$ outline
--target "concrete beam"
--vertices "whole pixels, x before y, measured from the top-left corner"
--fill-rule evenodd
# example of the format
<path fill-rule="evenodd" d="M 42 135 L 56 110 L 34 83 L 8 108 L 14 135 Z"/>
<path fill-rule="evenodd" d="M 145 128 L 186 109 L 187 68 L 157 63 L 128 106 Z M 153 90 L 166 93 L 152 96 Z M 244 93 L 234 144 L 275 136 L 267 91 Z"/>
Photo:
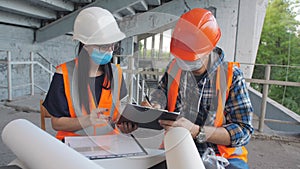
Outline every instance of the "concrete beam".
<path fill-rule="evenodd" d="M 142 34 L 138 36 L 137 37 L 137 41 L 139 41 L 145 39 L 154 35 L 156 34 L 150 33 L 145 33 L 143 34 Z"/>
<path fill-rule="evenodd" d="M 161 0 L 146 0 L 146 2 L 150 5 L 155 5 L 156 6 L 161 5 Z"/>
<path fill-rule="evenodd" d="M 93 1 L 91 0 L 68 0 L 74 3 L 91 3 Z"/>
<path fill-rule="evenodd" d="M 73 11 L 74 9 L 74 4 L 72 2 L 63 0 L 28 0 L 26 1 L 30 1 L 36 4 L 38 4 L 45 7 L 50 8 L 57 11 Z"/>
<path fill-rule="evenodd" d="M 143 11 L 147 11 L 148 10 L 148 6 L 146 2 L 143 0 L 141 1 L 140 2 L 133 5 L 132 8 L 136 9 L 134 10 Z"/>
<path fill-rule="evenodd" d="M 153 34 L 158 33 L 171 28 L 174 26 L 178 18 L 177 16 L 165 14 L 166 13 L 149 12 L 145 12 L 145 13 L 131 17 L 126 17 L 119 23 L 121 31 L 125 33 L 127 37 L 140 35 L 142 34 L 149 33 Z"/>
<path fill-rule="evenodd" d="M 128 8 L 124 8 L 122 11 L 118 12 L 120 13 L 124 16 L 131 15 L 135 15 L 135 12 L 133 8 L 129 7 L 126 7 Z"/>
<path fill-rule="evenodd" d="M 73 29 L 73 24 L 76 17 L 81 9 L 78 10 L 60 19 L 41 28 L 36 31 L 35 37 L 35 41 L 38 42 L 43 42 L 56 37 L 64 34 L 67 32 L 71 32 Z M 98 6 L 106 9 L 112 12 L 112 13 L 120 10 L 121 9 L 125 8 L 134 4 L 137 3 L 137 0 L 129 0 L 123 1 L 125 0 L 120 0 L 108 1 L 110 0 L 100 1 L 99 0 L 86 6 L 87 7 L 94 6 Z"/>
<path fill-rule="evenodd" d="M 0 22 L 7 23 L 15 25 L 23 26 L 27 27 L 38 28 L 41 26 L 40 20 L 27 17 L 26 17 L 19 15 L 6 12 L 0 11 Z"/>
<path fill-rule="evenodd" d="M 122 20 L 123 18 L 121 14 L 117 13 L 113 13 L 113 16 L 118 20 Z"/>
<path fill-rule="evenodd" d="M 54 11 L 49 10 L 45 8 L 43 8 L 39 6 L 31 5 L 27 2 L 23 0 L 4 0 L 0 1 L 0 9 L 4 11 L 8 11 L 9 12 L 27 16 L 40 19 L 56 19 L 56 12 Z"/>
<path fill-rule="evenodd" d="M 180 16 L 188 10 L 185 6 L 183 1 L 181 0 L 173 0 L 149 11 L 144 13 L 143 13 L 130 17 L 123 18 L 123 20 L 119 23 L 121 30 L 125 33 L 127 37 L 149 33 L 153 34 L 154 33 L 159 33 L 173 27 Z M 198 7 L 202 7 L 205 5 L 204 4 L 197 0 L 186 0 L 186 1 L 191 8 Z"/>

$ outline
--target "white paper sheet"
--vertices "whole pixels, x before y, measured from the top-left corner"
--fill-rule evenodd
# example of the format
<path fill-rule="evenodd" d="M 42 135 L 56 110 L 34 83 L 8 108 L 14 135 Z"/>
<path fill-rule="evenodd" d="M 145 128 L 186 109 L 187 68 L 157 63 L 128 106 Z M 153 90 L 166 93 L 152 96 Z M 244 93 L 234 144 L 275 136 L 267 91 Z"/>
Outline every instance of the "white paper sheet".
<path fill-rule="evenodd" d="M 2 135 L 2 140 L 11 150 L 24 165 L 29 169 L 82 169 L 86 168 L 91 169 L 103 169 L 102 167 L 96 164 L 63 143 L 39 128 L 30 122 L 24 119 L 17 119 L 7 124 L 3 130 Z"/>
<path fill-rule="evenodd" d="M 165 152 L 166 156 L 167 166 L 170 169 L 205 169 L 205 168 L 199 153 L 193 140 L 190 133 L 187 129 L 180 127 L 175 127 L 166 133 L 164 140 Z"/>
<path fill-rule="evenodd" d="M 120 157 L 125 157 L 141 155 L 146 155 L 147 153 L 146 152 L 135 139 L 132 135 L 124 134 L 115 134 L 113 135 L 90 136 L 67 137 L 65 137 L 65 144 L 66 144 L 71 147 L 78 152 L 91 159 L 113 158 Z"/>

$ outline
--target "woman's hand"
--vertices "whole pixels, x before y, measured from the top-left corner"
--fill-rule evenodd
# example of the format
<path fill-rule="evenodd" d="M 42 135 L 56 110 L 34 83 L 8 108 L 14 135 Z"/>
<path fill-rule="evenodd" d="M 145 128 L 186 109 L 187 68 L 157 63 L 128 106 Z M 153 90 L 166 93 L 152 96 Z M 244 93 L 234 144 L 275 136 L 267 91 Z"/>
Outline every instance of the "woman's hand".
<path fill-rule="evenodd" d="M 181 127 L 185 128 L 190 131 L 190 134 L 191 132 L 193 139 L 198 134 L 199 130 L 199 126 L 193 123 L 187 119 L 183 117 L 179 118 L 179 119 L 175 121 L 167 120 L 159 120 L 160 125 L 167 131 L 171 128 L 174 127 Z"/>
<path fill-rule="evenodd" d="M 147 101 L 143 101 L 139 104 L 142 106 L 148 107 L 152 107 L 156 109 L 160 109 L 162 107 L 158 104 L 154 103 L 151 104 Z"/>
<path fill-rule="evenodd" d="M 97 109 L 93 109 L 90 114 L 89 117 L 90 115 L 90 120 L 92 125 L 101 124 L 108 124 L 110 119 L 109 115 L 106 115 L 103 113 L 108 111 L 108 109 L 106 108 L 95 108 Z"/>
<path fill-rule="evenodd" d="M 132 132 L 138 128 L 138 125 L 133 123 L 128 122 L 124 122 L 120 124 L 117 124 L 117 126 L 120 130 L 122 133 L 127 133 L 125 134 L 130 133 Z"/>

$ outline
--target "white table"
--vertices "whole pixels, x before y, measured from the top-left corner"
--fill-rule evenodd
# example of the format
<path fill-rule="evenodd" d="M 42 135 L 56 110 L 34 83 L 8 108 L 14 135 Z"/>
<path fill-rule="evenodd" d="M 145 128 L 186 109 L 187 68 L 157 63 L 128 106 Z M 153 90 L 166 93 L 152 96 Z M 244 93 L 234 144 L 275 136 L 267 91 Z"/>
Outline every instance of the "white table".
<path fill-rule="evenodd" d="M 93 161 L 98 164 L 102 167 L 106 169 L 112 169 L 121 168 L 128 169 L 126 168 L 135 169 L 142 169 L 149 168 L 164 161 L 165 161 L 165 155 L 164 150 L 152 149 L 146 149 L 148 155 L 119 158 L 104 159 L 94 160 Z"/>

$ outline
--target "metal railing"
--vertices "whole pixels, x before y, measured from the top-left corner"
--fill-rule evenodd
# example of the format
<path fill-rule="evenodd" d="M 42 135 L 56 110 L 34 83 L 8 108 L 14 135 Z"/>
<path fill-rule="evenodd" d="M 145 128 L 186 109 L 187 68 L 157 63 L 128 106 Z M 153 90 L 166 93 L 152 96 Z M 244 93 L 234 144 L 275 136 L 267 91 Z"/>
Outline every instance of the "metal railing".
<path fill-rule="evenodd" d="M 7 66 L 7 86 L 1 86 L 1 88 L 6 88 L 8 96 L 7 95 L 7 100 L 10 101 L 14 98 L 12 98 L 13 94 L 13 89 L 25 87 L 30 86 L 30 94 L 33 95 L 34 95 L 35 87 L 36 87 L 42 91 L 45 92 L 47 92 L 48 91 L 44 89 L 35 83 L 34 76 L 34 65 L 36 65 L 38 66 L 49 74 L 49 83 L 51 82 L 51 78 L 53 74 L 53 65 L 47 60 L 43 57 L 41 57 L 49 63 L 49 68 L 47 68 L 39 62 L 35 61 L 34 60 L 34 52 L 30 52 L 30 60 L 28 61 L 12 61 L 11 58 L 11 52 L 9 51 L 3 51 L 1 52 L 6 52 L 6 59 L 2 60 L 0 60 L 0 64 L 6 64 Z M 30 67 L 30 82 L 25 84 L 17 85 L 13 85 L 12 82 L 12 66 L 15 65 L 29 65 Z M 43 56 L 39 53 L 36 53 L 40 56 Z"/>
<path fill-rule="evenodd" d="M 274 66 L 279 66 L 277 65 L 269 65 L 255 64 L 241 63 L 241 65 L 259 65 L 266 66 L 265 73 L 265 79 L 253 79 L 245 78 L 246 82 L 259 84 L 263 84 L 263 88 L 262 97 L 261 107 L 259 119 L 259 123 L 258 130 L 263 133 L 263 130 L 265 122 L 271 122 L 285 124 L 291 124 L 300 125 L 300 122 L 294 122 L 281 120 L 271 119 L 267 119 L 265 118 L 266 114 L 266 108 L 268 95 L 269 85 L 274 85 L 291 86 L 300 87 L 300 82 L 279 81 L 277 80 L 270 80 L 271 67 Z M 159 76 L 163 75 L 164 72 L 154 71 L 142 71 L 134 70 L 133 67 L 134 63 L 134 59 L 133 57 L 129 57 L 129 63 L 130 63 L 127 69 L 124 69 L 124 72 L 128 74 L 131 79 L 130 82 L 132 82 L 132 80 L 136 75 L 137 79 L 139 76 L 144 74 L 149 75 L 154 75 Z M 133 83 L 129 83 L 129 100 L 132 101 L 133 92 L 132 88 L 134 84 Z M 145 81 L 143 80 L 141 86 L 137 86 L 140 88 L 141 87 L 143 92 L 145 89 L 144 85 Z M 136 94 L 137 98 L 138 98 L 139 93 Z M 143 97 L 146 92 L 142 93 Z M 286 66 L 282 66 L 280 67 L 284 67 Z M 294 66 L 289 66 L 292 67 Z"/>
<path fill-rule="evenodd" d="M 127 57 L 128 61 L 127 67 L 125 69 L 123 66 L 123 71 L 126 75 L 126 82 L 128 90 L 128 102 L 133 103 L 131 102 L 139 103 L 140 100 L 139 99 L 141 95 L 142 100 L 146 97 L 144 96 L 149 94 L 149 88 L 145 87 L 146 79 L 141 78 L 142 75 L 154 75 L 158 77 L 162 75 L 164 73 L 157 70 L 152 71 L 146 70 L 148 71 L 143 70 L 139 70 L 135 68 L 135 60 L 136 58 L 132 56 L 117 55 L 115 56 L 114 57 L 114 63 L 117 63 L 117 61 L 116 61 L 118 57 Z M 135 94 L 134 92 L 134 87 L 136 87 L 135 91 L 137 92 Z M 141 85 L 140 83 L 141 81 Z"/>
<path fill-rule="evenodd" d="M 262 95 L 261 109 L 259 119 L 259 124 L 258 128 L 259 132 L 263 132 L 265 122 L 271 122 L 285 124 L 289 124 L 300 125 L 300 121 L 296 122 L 286 121 L 282 120 L 268 119 L 265 118 L 266 114 L 267 101 L 269 90 L 269 86 L 271 85 L 290 86 L 296 87 L 300 87 L 300 82 L 294 82 L 284 81 L 272 80 L 270 79 L 271 71 L 271 67 L 283 67 L 288 69 L 289 68 L 299 68 L 300 70 L 300 67 L 294 66 L 278 65 L 266 64 L 257 64 L 241 63 L 241 65 L 250 65 L 255 66 L 253 65 L 260 66 L 265 66 L 264 79 L 256 79 L 250 78 L 252 79 L 246 78 L 245 77 L 246 82 L 259 84 L 263 84 Z"/>

